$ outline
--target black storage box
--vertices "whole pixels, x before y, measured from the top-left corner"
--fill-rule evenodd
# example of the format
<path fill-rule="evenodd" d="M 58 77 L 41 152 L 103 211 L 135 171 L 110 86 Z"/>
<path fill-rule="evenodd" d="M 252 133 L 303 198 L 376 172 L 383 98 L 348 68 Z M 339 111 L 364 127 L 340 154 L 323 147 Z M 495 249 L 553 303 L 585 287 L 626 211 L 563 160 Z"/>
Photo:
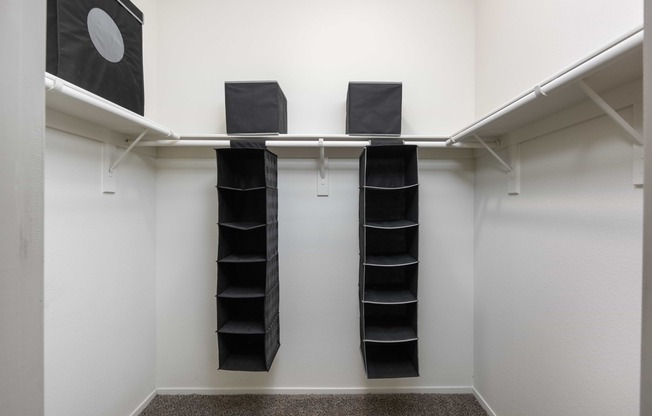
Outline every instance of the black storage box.
<path fill-rule="evenodd" d="M 402 87 L 402 83 L 385 83 L 349 82 L 347 95 L 346 134 L 368 134 L 401 135 Z"/>
<path fill-rule="evenodd" d="M 48 0 L 47 25 L 47 44 L 46 71 L 140 115 L 144 115 L 144 97 L 142 51 L 142 33 L 143 13 L 128 0 Z"/>
<path fill-rule="evenodd" d="M 260 81 L 258 82 L 225 82 L 225 94 L 226 128 L 228 134 L 244 134 L 287 133 L 287 100 L 277 81 Z"/>

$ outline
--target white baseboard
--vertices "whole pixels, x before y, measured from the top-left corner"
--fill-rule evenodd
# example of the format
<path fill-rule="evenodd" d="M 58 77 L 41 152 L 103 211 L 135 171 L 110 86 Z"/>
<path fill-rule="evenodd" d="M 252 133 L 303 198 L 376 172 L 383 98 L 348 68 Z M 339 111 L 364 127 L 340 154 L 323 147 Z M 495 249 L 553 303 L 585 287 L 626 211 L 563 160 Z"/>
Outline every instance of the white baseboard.
<path fill-rule="evenodd" d="M 151 393 L 150 393 L 136 409 L 132 412 L 130 416 L 138 416 L 149 404 L 154 398 L 157 394 L 157 390 L 156 389 Z"/>
<path fill-rule="evenodd" d="M 479 392 L 474 388 L 473 389 L 473 394 L 477 400 L 486 412 L 487 412 L 488 416 L 497 416 L 496 414 Z"/>
<path fill-rule="evenodd" d="M 303 387 L 289 388 L 158 388 L 157 393 L 161 395 L 187 395 L 191 394 L 208 395 L 251 394 L 367 394 L 412 393 L 445 394 L 474 394 L 474 387 L 458 386 L 452 386 L 450 387 L 393 387 L 389 388 L 377 387 L 365 387 L 335 388 L 321 387 L 307 388 Z"/>

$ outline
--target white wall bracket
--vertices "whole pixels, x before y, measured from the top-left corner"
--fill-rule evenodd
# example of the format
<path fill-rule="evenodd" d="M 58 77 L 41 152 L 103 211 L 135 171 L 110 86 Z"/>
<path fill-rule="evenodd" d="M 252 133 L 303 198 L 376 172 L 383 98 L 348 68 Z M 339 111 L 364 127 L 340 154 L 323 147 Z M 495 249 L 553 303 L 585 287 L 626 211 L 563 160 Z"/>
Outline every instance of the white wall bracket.
<path fill-rule="evenodd" d="M 510 164 L 504 160 L 488 145 L 477 134 L 473 134 L 476 140 L 499 162 L 504 166 L 507 171 L 508 181 L 508 194 L 513 195 L 518 195 L 520 192 L 520 150 L 519 145 L 512 145 L 508 147 Z"/>
<path fill-rule="evenodd" d="M 329 179 L 328 162 L 328 158 L 325 158 L 324 139 L 319 137 L 319 155 L 317 177 L 317 196 L 329 196 Z"/>
<path fill-rule="evenodd" d="M 102 159 L 103 157 L 102 170 L 102 192 L 108 194 L 114 194 L 116 191 L 116 169 L 125 157 L 138 143 L 147 133 L 149 129 L 145 129 L 114 162 L 114 158 L 116 153 L 116 145 L 107 143 L 103 143 Z"/>
<path fill-rule="evenodd" d="M 625 120 L 605 101 L 592 89 L 582 80 L 577 81 L 578 86 L 582 89 L 585 94 L 589 98 L 599 107 L 615 122 L 624 130 L 633 141 L 636 144 L 640 146 L 644 146 L 644 140 L 641 134 L 637 131 Z"/>
<path fill-rule="evenodd" d="M 520 144 L 511 144 L 508 148 L 509 164 L 512 168 L 512 172 L 508 172 L 508 195 L 516 195 L 520 194 L 520 181 L 521 171 L 520 148 Z"/>
<path fill-rule="evenodd" d="M 508 193 L 511 195 L 515 195 L 520 193 L 520 154 L 518 145 L 513 145 L 509 147 L 509 153 L 511 165 L 504 160 L 483 140 L 476 134 L 472 136 L 507 170 L 508 180 Z M 518 169 L 514 168 L 514 163 L 515 163 Z"/>
<path fill-rule="evenodd" d="M 102 192 L 106 194 L 114 194 L 116 191 L 116 172 L 109 170 L 116 153 L 116 145 L 104 142 L 102 149 Z"/>
<path fill-rule="evenodd" d="M 133 140 L 131 144 L 128 147 L 109 168 L 109 173 L 113 173 L 118 166 L 127 154 L 131 152 L 131 151 L 138 143 L 148 132 L 148 129 L 145 129 L 137 138 Z"/>
<path fill-rule="evenodd" d="M 633 146 L 633 185 L 637 187 L 643 187 L 643 181 L 644 147 L 645 141 L 641 133 L 638 131 L 621 116 L 601 97 L 582 80 L 578 80 L 577 83 L 584 93 L 609 117 L 621 127 L 626 132 L 628 137 L 632 140 Z"/>

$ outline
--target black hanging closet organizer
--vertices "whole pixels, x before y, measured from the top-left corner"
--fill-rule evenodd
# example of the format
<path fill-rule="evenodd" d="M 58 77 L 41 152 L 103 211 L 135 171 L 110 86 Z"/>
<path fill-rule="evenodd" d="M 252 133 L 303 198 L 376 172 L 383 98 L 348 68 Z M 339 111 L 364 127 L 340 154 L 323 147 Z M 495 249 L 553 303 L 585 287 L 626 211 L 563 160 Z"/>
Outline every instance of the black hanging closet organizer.
<path fill-rule="evenodd" d="M 244 371 L 269 371 L 279 347 L 279 288 L 277 159 L 276 155 L 263 148 L 232 148 L 217 150 L 218 182 L 217 186 L 219 207 L 218 216 L 219 235 L 218 250 L 217 315 L 218 326 L 219 368 L 223 370 Z"/>
<path fill-rule="evenodd" d="M 368 379 L 418 377 L 417 297 L 418 263 L 418 166 L 417 145 L 377 145 L 365 147 L 360 159 L 360 196 L 359 209 L 360 265 L 359 284 L 361 349 Z"/>

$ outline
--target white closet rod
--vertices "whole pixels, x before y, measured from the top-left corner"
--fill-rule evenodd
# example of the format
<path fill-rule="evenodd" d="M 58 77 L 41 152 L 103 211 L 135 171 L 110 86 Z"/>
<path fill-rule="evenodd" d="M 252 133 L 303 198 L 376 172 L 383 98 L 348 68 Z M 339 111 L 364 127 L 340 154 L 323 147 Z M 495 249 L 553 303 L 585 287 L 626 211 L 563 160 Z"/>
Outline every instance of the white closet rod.
<path fill-rule="evenodd" d="M 167 128 L 111 102 L 59 78 L 47 73 L 45 75 L 45 84 L 46 92 L 50 94 L 54 93 L 63 95 L 84 103 L 88 105 L 117 116 L 142 127 L 142 129 L 160 136 L 176 139 L 180 137 Z"/>
<path fill-rule="evenodd" d="M 314 148 L 324 147 L 355 148 L 361 148 L 370 145 L 370 141 L 323 141 L 321 145 L 317 140 L 312 141 L 290 140 L 266 140 L 264 144 L 268 147 L 290 147 L 295 148 L 299 147 Z M 137 146 L 142 147 L 211 147 L 215 148 L 220 147 L 230 147 L 232 141 L 228 140 L 153 140 L 149 141 L 141 141 Z M 407 145 L 416 145 L 423 148 L 484 148 L 480 143 L 458 143 L 451 145 L 447 145 L 445 141 L 403 141 Z M 496 143 L 487 143 L 491 147 L 496 147 Z"/>
<path fill-rule="evenodd" d="M 478 134 L 481 129 L 506 114 L 514 111 L 540 97 L 552 92 L 557 89 L 582 79 L 601 67 L 643 45 L 643 26 L 639 26 L 584 58 L 578 61 L 556 74 L 541 82 L 537 85 L 513 99 L 495 111 L 487 115 L 471 125 L 452 135 L 447 144 L 451 145 L 460 141 L 472 138 L 474 134 Z"/>
<path fill-rule="evenodd" d="M 287 140 L 316 140 L 320 139 L 329 140 L 360 140 L 367 141 L 371 139 L 388 139 L 411 140 L 436 141 L 445 142 L 450 136 L 416 135 L 360 135 L 338 134 L 253 134 L 249 135 L 221 134 L 202 134 L 198 135 L 180 135 L 180 140 L 220 140 L 243 139 Z"/>

